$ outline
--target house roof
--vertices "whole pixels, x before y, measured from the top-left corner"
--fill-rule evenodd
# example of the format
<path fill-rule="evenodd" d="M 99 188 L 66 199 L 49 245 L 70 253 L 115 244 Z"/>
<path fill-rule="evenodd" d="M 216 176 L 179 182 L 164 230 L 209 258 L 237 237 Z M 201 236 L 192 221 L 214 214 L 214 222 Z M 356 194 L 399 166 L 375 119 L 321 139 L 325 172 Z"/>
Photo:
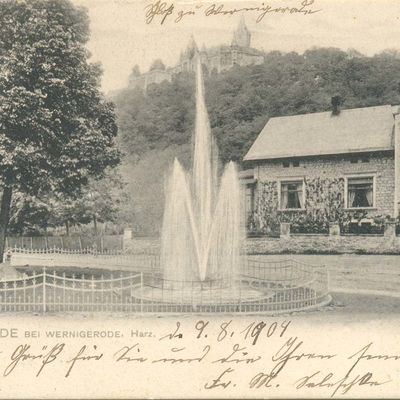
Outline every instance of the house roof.
<path fill-rule="evenodd" d="M 397 113 L 399 107 L 389 105 L 342 110 L 339 115 L 334 115 L 330 112 L 315 113 L 291 116 L 269 118 L 268 122 L 259 135 L 244 158 L 245 161 L 303 156 L 327 155 L 359 152 L 391 150 L 394 148 L 394 113 Z"/>

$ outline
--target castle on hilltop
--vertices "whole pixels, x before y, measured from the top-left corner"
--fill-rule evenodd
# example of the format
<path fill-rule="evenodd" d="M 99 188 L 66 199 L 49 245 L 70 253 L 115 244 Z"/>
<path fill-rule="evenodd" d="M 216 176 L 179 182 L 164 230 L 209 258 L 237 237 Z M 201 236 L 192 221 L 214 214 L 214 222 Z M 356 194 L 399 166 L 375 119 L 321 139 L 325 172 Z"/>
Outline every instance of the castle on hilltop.
<path fill-rule="evenodd" d="M 166 81 L 171 81 L 173 75 L 182 72 L 190 72 L 195 70 L 196 66 L 196 61 L 195 57 L 198 52 L 204 69 L 208 73 L 225 71 L 231 68 L 235 65 L 243 66 L 260 64 L 264 62 L 264 56 L 262 52 L 254 48 L 250 47 L 251 39 L 251 34 L 246 25 L 242 16 L 237 27 L 233 33 L 233 37 L 230 45 L 224 45 L 208 48 L 204 46 L 199 50 L 193 37 L 192 36 L 185 50 L 181 52 L 177 66 L 166 68 L 161 60 L 157 60 L 153 63 L 148 72 L 141 74 L 136 66 L 129 78 L 129 87 L 140 87 L 145 91 L 150 84 Z"/>

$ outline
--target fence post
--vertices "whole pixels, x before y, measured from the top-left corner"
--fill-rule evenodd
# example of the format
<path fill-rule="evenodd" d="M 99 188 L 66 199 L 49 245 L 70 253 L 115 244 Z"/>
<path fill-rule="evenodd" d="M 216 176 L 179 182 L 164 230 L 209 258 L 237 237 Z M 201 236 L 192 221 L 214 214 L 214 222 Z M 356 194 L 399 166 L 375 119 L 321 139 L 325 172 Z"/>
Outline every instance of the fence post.
<path fill-rule="evenodd" d="M 46 313 L 46 267 L 43 267 L 43 306 L 43 313 Z"/>

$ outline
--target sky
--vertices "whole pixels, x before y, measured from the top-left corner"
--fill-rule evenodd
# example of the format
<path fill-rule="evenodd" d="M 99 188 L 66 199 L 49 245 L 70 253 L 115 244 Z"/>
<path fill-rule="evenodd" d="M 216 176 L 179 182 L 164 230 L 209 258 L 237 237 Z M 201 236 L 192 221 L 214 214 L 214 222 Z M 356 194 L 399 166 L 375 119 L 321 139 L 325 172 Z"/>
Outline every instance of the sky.
<path fill-rule="evenodd" d="M 88 8 L 90 20 L 91 36 L 88 47 L 92 54 L 91 61 L 101 63 L 104 71 L 102 83 L 103 90 L 107 93 L 123 88 L 127 85 L 128 77 L 134 65 L 138 64 L 142 72 L 147 71 L 153 60 L 160 57 L 167 66 L 175 65 L 182 50 L 186 47 L 192 34 L 200 48 L 204 42 L 206 47 L 224 44 L 230 44 L 233 32 L 242 14 L 252 35 L 251 46 L 268 51 L 274 50 L 303 52 L 310 47 L 337 47 L 345 50 L 353 48 L 367 55 L 371 55 L 386 49 L 400 49 L 400 0 L 316 0 L 305 9 L 320 11 L 307 15 L 296 13 L 268 13 L 261 21 L 257 22 L 260 11 L 244 11 L 228 15 L 213 15 L 206 17 L 204 11 L 215 2 L 199 0 L 194 1 L 180 0 L 174 2 L 165 1 L 167 8 L 173 5 L 172 14 L 167 16 L 163 24 L 160 23 L 162 16 L 155 16 L 151 23 L 146 23 L 146 7 L 154 5 L 155 1 L 131 0 L 71 0 L 76 4 Z M 266 6 L 300 8 L 302 1 L 312 2 L 312 0 L 288 0 L 240 1 L 228 0 L 215 3 L 217 7 L 223 5 L 225 10 Z M 194 15 L 185 15 L 180 22 L 175 22 L 180 10 L 196 12 Z"/>

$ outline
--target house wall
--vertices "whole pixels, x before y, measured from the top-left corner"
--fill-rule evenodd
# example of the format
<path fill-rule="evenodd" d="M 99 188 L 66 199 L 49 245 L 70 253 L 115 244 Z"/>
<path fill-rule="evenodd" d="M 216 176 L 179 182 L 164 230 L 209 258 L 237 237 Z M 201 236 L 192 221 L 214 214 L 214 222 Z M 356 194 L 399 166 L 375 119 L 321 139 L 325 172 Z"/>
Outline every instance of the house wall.
<path fill-rule="evenodd" d="M 310 179 L 318 178 L 337 179 L 343 179 L 347 176 L 354 174 L 368 174 L 375 175 L 376 182 L 375 205 L 374 209 L 368 210 L 368 215 L 393 215 L 394 209 L 395 183 L 394 151 L 378 152 L 369 154 L 369 162 L 361 162 L 361 159 L 355 164 L 350 162 L 352 156 L 350 155 L 297 158 L 300 162 L 299 167 L 293 167 L 292 162 L 288 168 L 283 168 L 283 160 L 272 160 L 260 162 L 254 169 L 255 177 L 258 182 L 256 190 L 256 194 L 261 189 L 262 183 L 269 182 L 292 177 Z M 344 193 L 342 195 L 344 199 Z"/>

